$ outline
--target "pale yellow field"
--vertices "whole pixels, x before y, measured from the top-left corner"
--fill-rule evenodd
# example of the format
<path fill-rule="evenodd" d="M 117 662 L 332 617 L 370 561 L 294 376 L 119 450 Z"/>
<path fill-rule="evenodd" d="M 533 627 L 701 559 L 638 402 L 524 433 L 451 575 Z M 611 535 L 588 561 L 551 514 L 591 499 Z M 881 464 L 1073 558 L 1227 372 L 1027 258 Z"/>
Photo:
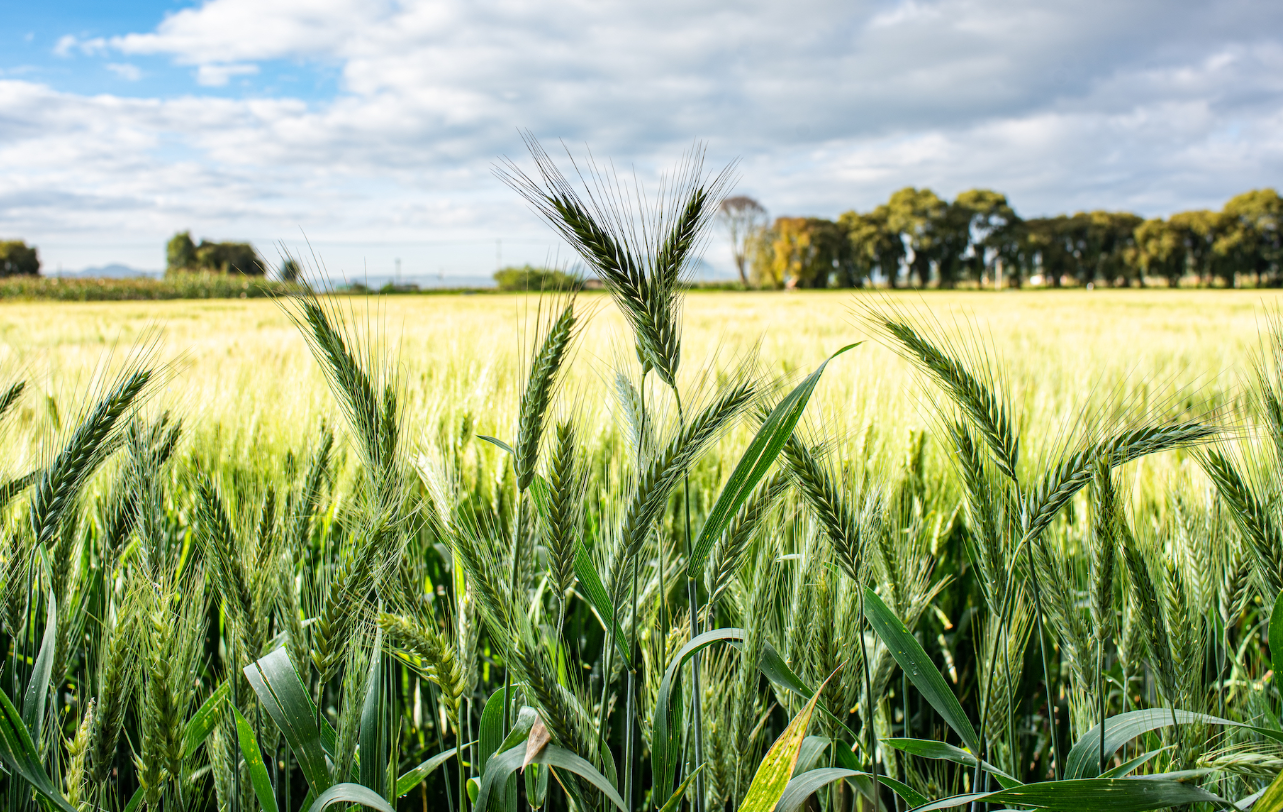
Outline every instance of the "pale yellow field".
<path fill-rule="evenodd" d="M 1061 440 L 1087 407 L 1107 410 L 1119 391 L 1144 404 L 1166 404 L 1182 388 L 1214 406 L 1235 398 L 1245 367 L 1281 297 L 1270 291 L 1126 291 L 860 295 L 849 292 L 695 293 L 688 298 L 684 327 L 683 369 L 691 376 L 715 361 L 725 368 L 759 344 L 762 366 L 771 373 L 807 371 L 839 346 L 868 337 L 854 308 L 867 305 L 904 307 L 981 336 L 1002 360 L 1033 445 Z M 321 417 L 336 418 L 336 410 L 300 335 L 279 306 L 263 300 L 142 303 L 0 303 L 0 352 L 6 379 L 22 376 L 30 382 L 18 415 L 7 430 L 8 469 L 23 468 L 53 426 L 47 395 L 63 417 L 75 410 L 104 363 L 123 361 L 152 330 L 160 330 L 154 356 L 171 370 L 150 408 L 172 408 L 205 443 L 217 436 L 223 450 L 244 454 L 304 444 Z M 347 299 L 357 321 L 374 327 L 397 360 L 407 393 L 410 425 L 418 441 L 456 429 L 465 412 L 472 414 L 477 432 L 508 436 L 516 402 L 522 327 L 532 324 L 537 297 L 482 295 Z M 913 428 L 930 427 L 934 393 L 924 399 L 901 361 L 871 341 L 833 363 L 810 414 L 830 438 L 859 444 L 866 433 L 895 448 Z M 592 293 L 580 299 L 593 313 L 583 330 L 568 390 L 597 426 L 610 426 L 612 368 L 633 358 L 622 320 L 606 296 Z"/>

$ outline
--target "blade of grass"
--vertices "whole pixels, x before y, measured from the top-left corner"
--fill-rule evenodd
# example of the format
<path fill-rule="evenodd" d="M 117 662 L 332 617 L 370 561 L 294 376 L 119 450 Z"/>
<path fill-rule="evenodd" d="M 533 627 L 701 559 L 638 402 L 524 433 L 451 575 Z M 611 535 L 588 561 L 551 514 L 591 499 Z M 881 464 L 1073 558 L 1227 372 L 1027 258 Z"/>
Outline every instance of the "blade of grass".
<path fill-rule="evenodd" d="M 253 729 L 249 722 L 237 708 L 233 707 L 239 745 L 249 773 L 251 784 L 263 812 L 277 812 L 278 808 L 273 788 Z"/>
<path fill-rule="evenodd" d="M 793 719 L 785 730 L 777 739 L 763 759 L 754 776 L 743 802 L 740 807 L 740 812 L 772 812 L 786 789 L 794 770 L 817 702 L 828 680 L 826 679 L 811 699 Z"/>
<path fill-rule="evenodd" d="M 61 794 L 42 765 L 28 728 L 4 691 L 0 690 L 0 758 L 13 774 L 17 775 L 62 812 L 78 812 Z"/>
<path fill-rule="evenodd" d="M 332 783 L 322 742 L 321 732 L 316 723 L 316 710 L 284 648 L 279 648 L 244 669 L 245 674 L 256 694 L 294 752 L 313 792 L 323 793 Z"/>
<path fill-rule="evenodd" d="M 749 446 L 742 455 L 704 523 L 688 564 L 688 578 L 699 577 L 714 543 L 777 458 L 795 429 L 827 364 L 835 358 L 858 345 L 858 342 L 841 348 L 827 359 L 775 406 L 757 432 Z"/>
<path fill-rule="evenodd" d="M 960 737 L 973 753 L 981 752 L 978 737 L 958 700 L 921 646 L 903 623 L 870 588 L 865 587 L 865 615 L 894 658 L 921 694 Z"/>
<path fill-rule="evenodd" d="M 348 783 L 342 783 L 331 787 L 317 796 L 310 806 L 304 807 L 310 812 L 321 812 L 328 807 L 337 803 L 354 803 L 384 812 L 395 812 L 392 806 L 376 792 L 367 787 L 358 784 Z"/>

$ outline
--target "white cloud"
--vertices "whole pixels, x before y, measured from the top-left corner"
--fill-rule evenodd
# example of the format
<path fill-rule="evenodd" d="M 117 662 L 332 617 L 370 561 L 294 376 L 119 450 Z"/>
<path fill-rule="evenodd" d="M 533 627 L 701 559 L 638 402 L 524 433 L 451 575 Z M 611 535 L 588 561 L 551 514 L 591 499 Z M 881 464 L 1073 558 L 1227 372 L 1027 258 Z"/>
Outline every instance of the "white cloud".
<path fill-rule="evenodd" d="M 1022 213 L 1130 206 L 1148 214 L 1215 204 L 1246 188 L 1283 182 L 1283 8 L 1245 0 L 1215 4 L 1096 0 L 1073 4 L 1013 0 L 855 0 L 657 0 L 646 5 L 609 0 L 433 0 L 208 0 L 164 18 L 153 31 L 95 40 L 65 37 L 55 49 L 64 55 L 102 51 L 173 60 L 204 86 L 225 86 L 239 76 L 253 89 L 154 100 L 76 95 L 34 83 L 0 82 L 0 174 L 11 193 L 0 193 L 0 218 L 32 233 L 164 232 L 189 225 L 275 236 L 322 230 L 356 240 L 410 239 L 417 235 L 541 233 L 540 227 L 488 173 L 496 155 L 522 156 L 517 127 L 591 148 L 648 176 L 697 138 L 708 138 L 715 161 L 743 157 L 741 188 L 780 213 L 833 215 L 849 207 L 869 208 L 901 185 L 928 185 L 947 195 L 976 184 L 1006 190 Z M 274 78 L 283 64 L 293 73 L 338 72 L 338 94 L 321 100 L 291 97 Z"/>
<path fill-rule="evenodd" d="M 108 47 L 108 41 L 101 37 L 82 39 L 73 35 L 63 35 L 55 44 L 53 51 L 54 55 L 61 57 L 71 57 L 76 50 L 85 55 L 92 55 L 105 52 Z"/>
<path fill-rule="evenodd" d="M 232 77 L 254 75 L 259 72 L 259 66 L 251 64 L 242 64 L 207 63 L 198 65 L 196 77 L 199 85 L 210 87 L 218 87 L 225 86 Z"/>
<path fill-rule="evenodd" d="M 104 66 L 119 77 L 127 81 L 137 81 L 141 79 L 143 75 L 142 70 L 135 65 L 127 63 L 108 63 Z"/>

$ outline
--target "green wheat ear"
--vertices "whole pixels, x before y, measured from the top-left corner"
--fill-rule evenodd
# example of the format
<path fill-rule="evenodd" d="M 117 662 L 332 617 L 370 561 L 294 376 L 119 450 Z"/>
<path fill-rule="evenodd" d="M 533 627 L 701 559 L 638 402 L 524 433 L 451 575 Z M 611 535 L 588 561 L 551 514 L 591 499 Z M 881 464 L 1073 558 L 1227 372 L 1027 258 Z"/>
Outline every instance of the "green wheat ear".
<path fill-rule="evenodd" d="M 518 490 L 523 491 L 529 488 L 534 476 L 540 445 L 557 376 L 565 360 L 574 332 L 576 322 L 573 297 L 548 330 L 539 349 L 532 362 L 528 381 L 522 394 L 519 413 L 517 441 L 514 450 L 514 462 L 516 469 Z"/>
<path fill-rule="evenodd" d="M 822 530 L 833 546 L 839 566 L 855 581 L 860 582 L 860 572 L 864 550 L 864 539 L 859 516 L 846 491 L 840 487 L 830 472 L 795 435 L 791 435 L 784 447 L 783 454 L 786 467 L 805 502 L 817 519 Z"/>
<path fill-rule="evenodd" d="M 73 432 L 63 448 L 39 476 L 30 504 L 30 525 L 37 542 L 51 547 L 62 518 L 92 472 L 110 449 L 122 416 L 131 408 L 144 392 L 152 376 L 151 370 L 136 370 L 125 376 L 95 406 Z"/>
<path fill-rule="evenodd" d="M 951 399 L 973 423 L 989 447 L 999 470 L 1014 482 L 1017 478 L 1016 471 L 1019 454 L 1019 440 L 1015 433 L 1009 408 L 989 384 L 984 382 L 959 362 L 945 354 L 907 323 L 888 320 L 879 325 L 892 339 L 903 356 L 933 376 Z"/>
<path fill-rule="evenodd" d="M 638 359 L 645 372 L 653 369 L 667 386 L 676 389 L 681 356 L 680 319 L 680 283 L 717 212 L 732 177 L 731 167 L 712 178 L 704 174 L 702 149 L 692 150 L 678 167 L 654 211 L 636 212 L 614 177 L 591 166 L 582 196 L 529 132 L 523 138 L 536 164 L 538 179 L 531 178 L 509 161 L 498 172 L 500 178 L 523 197 L 581 256 L 600 277 L 632 327 Z"/>
<path fill-rule="evenodd" d="M 588 489 L 587 471 L 579 459 L 575 426 L 568 420 L 557 425 L 555 445 L 548 466 L 549 495 L 546 516 L 546 543 L 549 555 L 549 572 L 552 584 L 560 600 L 564 600 L 575 580 L 574 562 L 582 529 Z"/>

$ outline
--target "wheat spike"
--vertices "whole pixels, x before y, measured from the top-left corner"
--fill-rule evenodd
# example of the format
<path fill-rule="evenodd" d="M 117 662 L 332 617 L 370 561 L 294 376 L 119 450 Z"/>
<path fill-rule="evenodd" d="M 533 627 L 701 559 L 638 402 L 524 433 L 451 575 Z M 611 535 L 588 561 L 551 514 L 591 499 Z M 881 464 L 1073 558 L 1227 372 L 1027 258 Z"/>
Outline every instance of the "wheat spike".
<path fill-rule="evenodd" d="M 83 713 L 81 721 L 77 727 L 75 736 L 67 744 L 67 764 L 64 780 L 65 797 L 72 806 L 80 808 L 88 778 L 87 763 L 91 736 L 94 725 L 95 702 L 90 699 Z"/>
<path fill-rule="evenodd" d="M 1218 450 L 1210 449 L 1202 458 L 1203 466 L 1242 535 L 1247 542 L 1259 576 L 1273 594 L 1283 590 L 1283 539 L 1274 518 L 1228 458 Z"/>
<path fill-rule="evenodd" d="M 573 336 L 576 321 L 573 297 L 549 328 L 537 353 L 531 363 L 529 378 L 520 400 L 517 440 L 514 450 L 514 462 L 519 490 L 526 491 L 533 479 L 547 414 L 557 377 L 565 359 Z"/>
<path fill-rule="evenodd" d="M 756 386 L 750 381 L 739 381 L 729 386 L 693 418 L 653 457 L 642 471 L 627 508 L 621 533 L 625 561 L 630 561 L 636 557 L 667 502 L 670 494 L 683 475 L 705 450 L 753 400 L 757 393 Z"/>
<path fill-rule="evenodd" d="M 968 535 L 981 576 L 980 580 L 988 605 L 997 607 L 1002 601 L 1001 588 L 1005 582 L 1008 563 L 1007 552 L 1004 546 L 998 504 L 994 498 L 994 491 L 1003 491 L 992 482 L 975 438 L 965 424 L 959 421 L 951 421 L 946 425 L 952 440 L 955 462 L 965 489 L 967 515 L 973 532 Z"/>
<path fill-rule="evenodd" d="M 18 381 L 7 388 L 0 396 L 0 418 L 7 414 L 10 409 L 18 400 L 24 390 L 26 385 L 25 381 Z"/>
<path fill-rule="evenodd" d="M 464 695 L 465 684 L 462 669 L 454 646 L 434 623 L 426 623 L 407 617 L 384 612 L 378 615 L 377 623 L 390 640 L 418 658 L 428 678 L 437 685 L 448 702 L 457 709 Z"/>
<path fill-rule="evenodd" d="M 706 585 L 709 596 L 708 603 L 710 607 L 715 606 L 719 597 L 729 586 L 748 552 L 754 535 L 788 487 L 788 481 L 782 473 L 777 472 L 762 482 L 732 519 L 723 533 L 715 542 L 710 552 L 706 569 Z"/>
<path fill-rule="evenodd" d="M 1108 460 L 1100 459 L 1094 473 L 1092 495 L 1096 510 L 1095 520 L 1089 551 L 1090 556 L 1091 598 L 1090 610 L 1098 646 L 1112 635 L 1115 620 L 1114 601 L 1114 582 L 1117 553 L 1117 524 L 1122 520 Z"/>
<path fill-rule="evenodd" d="M 1129 530 L 1120 527 L 1120 545 L 1131 586 L 1130 594 L 1136 611 L 1140 629 L 1150 653 L 1151 661 L 1163 695 L 1170 702 L 1178 701 L 1178 682 L 1177 667 L 1173 658 L 1168 627 L 1163 608 L 1163 594 L 1154 580 L 1144 555 L 1137 541 Z"/>
<path fill-rule="evenodd" d="M 310 537 L 313 517 L 320 499 L 322 486 L 329 473 L 334 440 L 333 432 L 326 426 L 322 424 L 319 442 L 304 480 L 293 513 L 293 523 L 291 529 L 291 542 L 296 548 L 307 543 Z"/>
<path fill-rule="evenodd" d="M 794 435 L 784 444 L 783 455 L 788 471 L 799 488 L 805 501 L 833 546 L 840 566 L 854 580 L 859 581 L 862 558 L 864 551 L 860 520 L 845 491 L 839 487 L 827 468 Z"/>
<path fill-rule="evenodd" d="M 1199 421 L 1187 421 L 1173 424 L 1147 426 L 1125 431 L 1087 447 L 1063 459 L 1047 471 L 1034 487 L 1026 493 L 1022 508 L 1024 537 L 1031 541 L 1037 539 L 1064 505 L 1091 480 L 1095 460 L 1107 459 L 1113 467 L 1118 467 L 1146 455 L 1176 448 L 1187 447 L 1208 441 L 1216 434 L 1216 428 Z"/>
<path fill-rule="evenodd" d="M 879 326 L 896 341 L 904 356 L 932 375 L 955 403 L 972 421 L 989 447 L 999 470 L 1014 482 L 1017 478 L 1016 470 L 1019 453 L 1019 441 L 1009 415 L 1009 408 L 994 392 L 990 386 L 980 380 L 961 363 L 950 357 L 928 341 L 907 323 L 887 320 Z"/>
<path fill-rule="evenodd" d="M 89 747 L 93 784 L 104 784 L 108 779 L 114 762 L 119 736 L 124 724 L 137 670 L 131 630 L 128 625 L 136 607 L 131 602 L 119 612 L 116 619 L 110 619 L 102 635 L 97 665 L 97 718 L 92 730 L 92 738 Z"/>
<path fill-rule="evenodd" d="M 385 386 L 381 399 L 370 374 L 358 360 L 349 346 L 352 342 L 342 328 L 319 301 L 313 297 L 300 299 L 297 311 L 291 311 L 291 316 L 302 330 L 328 381 L 335 397 L 342 407 L 358 440 L 358 449 L 371 476 L 377 479 L 388 474 L 393 464 L 399 435 L 397 428 L 397 403 L 394 390 L 390 384 Z"/>
<path fill-rule="evenodd" d="M 120 418 L 141 396 L 152 376 L 150 370 L 138 370 L 127 375 L 93 408 L 72 434 L 61 451 L 41 473 L 31 500 L 30 523 L 36 542 L 51 546 L 63 515 L 109 447 Z"/>
<path fill-rule="evenodd" d="M 550 580 L 559 600 L 564 600 L 575 580 L 574 561 L 582 529 L 585 500 L 587 496 L 587 470 L 579 463 L 574 423 L 567 421 L 559 424 L 556 431 L 556 442 L 548 468 L 548 480 L 549 490 L 546 527 L 546 544 L 548 551 Z"/>

